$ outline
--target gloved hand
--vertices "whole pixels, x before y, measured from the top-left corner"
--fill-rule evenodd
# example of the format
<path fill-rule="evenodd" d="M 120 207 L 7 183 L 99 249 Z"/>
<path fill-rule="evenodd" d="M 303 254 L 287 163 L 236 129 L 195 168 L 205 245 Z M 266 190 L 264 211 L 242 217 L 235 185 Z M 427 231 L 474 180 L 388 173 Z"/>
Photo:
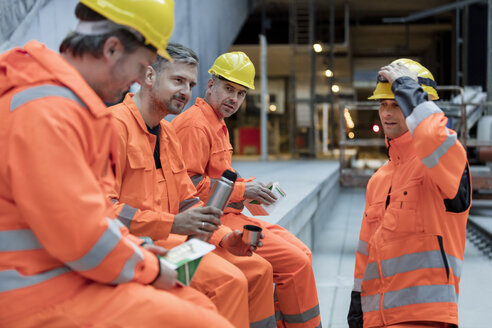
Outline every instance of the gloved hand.
<path fill-rule="evenodd" d="M 260 240 L 256 246 L 244 243 L 242 240 L 243 233 L 238 230 L 234 230 L 226 235 L 224 237 L 218 245 L 222 247 L 227 250 L 234 255 L 239 256 L 252 256 L 253 252 L 258 248 L 264 246 Z M 259 238 L 263 240 L 264 236 L 262 232 Z"/>
<path fill-rule="evenodd" d="M 162 261 L 158 258 L 160 269 L 159 275 L 156 279 L 152 284 L 155 288 L 164 290 L 168 290 L 176 286 L 177 282 L 177 272 L 169 267 Z M 167 254 L 168 250 L 162 247 L 156 245 L 150 244 L 145 244 L 141 247 L 143 247 L 156 255 L 163 256 Z"/>
<path fill-rule="evenodd" d="M 381 68 L 378 74 L 384 77 L 391 85 L 396 80 L 401 77 L 406 76 L 411 78 L 417 82 L 418 82 L 418 77 L 417 72 L 413 72 L 408 69 L 402 62 L 399 62 L 385 66 Z"/>
<path fill-rule="evenodd" d="M 214 232 L 221 224 L 220 217 L 223 213 L 220 209 L 207 206 L 205 207 L 199 207 L 191 208 L 185 211 L 175 215 L 175 216 L 171 232 L 177 234 L 185 235 L 206 236 Z"/>
<path fill-rule="evenodd" d="M 276 201 L 277 199 L 271 190 L 266 187 L 263 183 L 254 181 L 250 181 L 245 183 L 245 188 L 244 197 L 247 199 L 251 199 L 256 200 L 263 204 L 269 205 Z"/>

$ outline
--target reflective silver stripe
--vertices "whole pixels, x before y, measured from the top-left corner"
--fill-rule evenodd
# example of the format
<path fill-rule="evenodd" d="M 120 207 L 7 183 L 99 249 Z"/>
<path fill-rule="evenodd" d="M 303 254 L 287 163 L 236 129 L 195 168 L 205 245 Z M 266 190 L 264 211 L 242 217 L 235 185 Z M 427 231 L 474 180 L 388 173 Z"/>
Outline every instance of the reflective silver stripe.
<path fill-rule="evenodd" d="M 131 242 L 129 242 L 132 246 L 134 250 L 134 254 L 128 259 L 123 268 L 120 274 L 111 284 L 118 284 L 131 281 L 134 279 L 135 273 L 135 269 L 138 263 L 144 259 L 143 253 L 141 251 L 138 246 Z"/>
<path fill-rule="evenodd" d="M 368 263 L 365 270 L 363 280 L 365 281 L 375 279 L 381 278 L 380 277 L 377 262 L 370 262 L 372 263 Z"/>
<path fill-rule="evenodd" d="M 201 175 L 195 175 L 190 178 L 195 187 L 203 180 L 203 176 Z"/>
<path fill-rule="evenodd" d="M 137 209 L 128 205 L 125 204 L 122 209 L 118 215 L 117 219 L 122 223 L 128 228 L 130 228 L 131 222 L 133 218 L 137 212 Z"/>
<path fill-rule="evenodd" d="M 275 328 L 276 326 L 276 316 L 274 315 L 271 316 L 265 319 L 255 322 L 251 322 L 250 324 L 250 328 Z"/>
<path fill-rule="evenodd" d="M 379 310 L 380 300 L 380 294 L 375 294 L 377 295 L 361 296 L 361 301 L 362 309 L 364 313 Z"/>
<path fill-rule="evenodd" d="M 320 305 L 317 305 L 312 308 L 300 314 L 290 315 L 285 314 L 281 312 L 280 311 L 276 312 L 276 319 L 278 320 L 282 320 L 287 323 L 304 323 L 309 321 L 315 318 L 320 315 L 319 306 Z"/>
<path fill-rule="evenodd" d="M 439 159 L 455 144 L 457 139 L 457 135 L 456 133 L 450 134 L 449 130 L 450 129 L 446 128 L 447 137 L 441 145 L 436 149 L 434 151 L 432 154 L 422 159 L 423 164 L 427 167 L 431 168 L 435 166 L 439 163 Z"/>
<path fill-rule="evenodd" d="M 244 206 L 243 202 L 235 202 L 233 203 L 229 203 L 227 206 L 227 207 L 235 209 L 243 209 L 244 207 Z"/>
<path fill-rule="evenodd" d="M 454 256 L 450 255 L 446 253 L 449 265 L 452 269 L 454 275 L 458 277 L 461 277 L 461 274 L 463 265 L 463 261 L 459 259 Z"/>
<path fill-rule="evenodd" d="M 39 242 L 36 237 L 30 229 L 22 229 L 20 230 L 12 230 L 0 231 L 0 252 L 7 251 L 15 251 L 34 250 L 43 248 Z"/>
<path fill-rule="evenodd" d="M 4 292 L 27 287 L 35 285 L 71 271 L 68 267 L 59 267 L 54 269 L 37 274 L 28 276 L 21 275 L 17 270 L 8 270 L 0 271 L 0 292 Z"/>
<path fill-rule="evenodd" d="M 85 108 L 87 107 L 83 101 L 71 90 L 65 87 L 53 85 L 42 85 L 26 89 L 17 93 L 12 97 L 10 105 L 10 111 L 14 111 L 14 110 L 30 101 L 42 98 L 55 96 L 64 98 L 72 100 L 76 102 L 81 106 Z"/>
<path fill-rule="evenodd" d="M 354 281 L 354 283 L 352 291 L 359 292 L 361 292 L 362 288 L 361 285 L 362 287 L 362 279 L 358 278 L 355 278 Z"/>
<path fill-rule="evenodd" d="M 200 202 L 200 200 L 198 197 L 194 197 L 196 198 L 188 199 L 184 200 L 180 202 L 179 209 L 179 211 L 180 213 L 190 208 L 194 205 Z"/>
<path fill-rule="evenodd" d="M 115 247 L 121 239 L 121 235 L 119 227 L 117 223 L 113 220 L 106 218 L 108 224 L 107 228 L 99 239 L 94 245 L 90 251 L 86 253 L 83 257 L 76 261 L 66 262 L 69 267 L 76 271 L 87 271 L 96 268 L 107 256 Z"/>
<path fill-rule="evenodd" d="M 426 118 L 433 114 L 437 113 L 441 113 L 442 111 L 433 101 L 427 101 L 414 108 L 413 112 L 406 119 L 407 126 L 409 130 L 412 135 L 417 126 Z"/>
<path fill-rule="evenodd" d="M 369 254 L 367 249 L 368 243 L 364 241 L 360 240 L 359 240 L 358 244 L 357 249 L 356 251 L 366 256 L 370 255 Z"/>
<path fill-rule="evenodd" d="M 444 302 L 457 303 L 457 297 L 454 285 L 423 285 L 421 286 L 415 286 L 402 289 L 397 291 L 387 292 L 384 294 L 383 305 L 383 309 L 389 309 L 413 304 L 432 303 Z"/>
<path fill-rule="evenodd" d="M 408 272 L 424 268 L 446 268 L 440 251 L 434 250 L 436 251 L 430 251 L 407 254 L 394 258 L 381 261 L 381 265 L 383 277 L 389 277 L 401 273 Z M 449 263 L 455 275 L 459 277 L 461 270 L 462 262 L 456 258 L 446 254 Z"/>

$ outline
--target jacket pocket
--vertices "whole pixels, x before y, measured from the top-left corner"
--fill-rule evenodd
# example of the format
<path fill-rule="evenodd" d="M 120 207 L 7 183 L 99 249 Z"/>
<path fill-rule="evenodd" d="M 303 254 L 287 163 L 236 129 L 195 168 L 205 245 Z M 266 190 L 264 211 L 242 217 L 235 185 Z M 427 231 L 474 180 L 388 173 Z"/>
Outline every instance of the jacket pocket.
<path fill-rule="evenodd" d="M 424 231 L 423 219 L 419 210 L 420 196 L 422 193 L 423 177 L 411 179 L 403 188 L 399 188 L 391 192 L 390 198 L 391 200 L 386 210 L 382 224 L 385 229 L 396 232 L 412 232 L 412 233 Z"/>
<path fill-rule="evenodd" d="M 127 156 L 129 165 L 131 169 L 151 169 L 151 167 L 148 162 L 149 157 L 144 155 L 142 151 L 137 149 L 129 148 L 128 151 Z"/>
<path fill-rule="evenodd" d="M 379 226 L 381 222 L 382 218 L 384 214 L 384 202 L 378 202 L 380 203 L 376 203 L 369 206 L 364 213 L 364 218 L 367 222 L 370 232 L 370 236 L 371 234 L 372 236 Z"/>
<path fill-rule="evenodd" d="M 437 238 L 441 254 L 442 258 L 446 271 L 446 277 L 448 281 L 450 272 L 449 264 L 444 248 L 443 244 L 443 240 L 442 236 L 438 235 Z"/>

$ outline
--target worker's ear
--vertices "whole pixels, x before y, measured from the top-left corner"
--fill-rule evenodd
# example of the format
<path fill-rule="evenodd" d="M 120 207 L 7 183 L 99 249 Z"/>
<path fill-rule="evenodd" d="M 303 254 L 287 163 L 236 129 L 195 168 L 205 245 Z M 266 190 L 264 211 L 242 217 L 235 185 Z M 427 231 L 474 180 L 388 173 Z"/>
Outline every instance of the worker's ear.
<path fill-rule="evenodd" d="M 149 86 L 153 86 L 155 83 L 157 76 L 157 74 L 151 65 L 147 66 L 145 74 L 145 78 L 144 83 Z"/>
<path fill-rule="evenodd" d="M 125 49 L 119 38 L 118 38 L 114 36 L 110 36 L 105 42 L 103 46 L 102 55 L 108 62 L 112 64 L 117 62 L 124 54 L 125 53 Z"/>
<path fill-rule="evenodd" d="M 207 89 L 210 89 L 214 84 L 214 79 L 212 78 L 210 78 L 207 83 Z"/>

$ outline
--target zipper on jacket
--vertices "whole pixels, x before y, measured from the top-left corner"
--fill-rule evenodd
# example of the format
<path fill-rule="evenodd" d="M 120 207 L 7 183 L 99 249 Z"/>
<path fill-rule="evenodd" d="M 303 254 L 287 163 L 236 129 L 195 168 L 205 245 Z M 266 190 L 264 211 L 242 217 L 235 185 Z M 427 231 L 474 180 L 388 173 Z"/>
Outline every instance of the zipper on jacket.
<path fill-rule="evenodd" d="M 448 281 L 449 279 L 449 266 L 448 262 L 444 249 L 443 245 L 443 241 L 442 236 L 438 235 L 437 237 L 441 253 L 445 267 L 447 276 Z"/>

